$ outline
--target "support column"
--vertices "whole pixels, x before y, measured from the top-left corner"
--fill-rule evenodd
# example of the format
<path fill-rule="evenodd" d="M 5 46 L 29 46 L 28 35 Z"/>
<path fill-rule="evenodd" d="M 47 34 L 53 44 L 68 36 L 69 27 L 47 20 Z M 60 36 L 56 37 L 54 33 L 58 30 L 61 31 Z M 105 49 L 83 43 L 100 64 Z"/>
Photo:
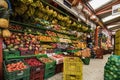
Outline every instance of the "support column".
<path fill-rule="evenodd" d="M 99 27 L 97 26 L 95 30 L 95 35 L 94 33 L 95 37 L 95 47 L 98 46 L 98 35 Z"/>

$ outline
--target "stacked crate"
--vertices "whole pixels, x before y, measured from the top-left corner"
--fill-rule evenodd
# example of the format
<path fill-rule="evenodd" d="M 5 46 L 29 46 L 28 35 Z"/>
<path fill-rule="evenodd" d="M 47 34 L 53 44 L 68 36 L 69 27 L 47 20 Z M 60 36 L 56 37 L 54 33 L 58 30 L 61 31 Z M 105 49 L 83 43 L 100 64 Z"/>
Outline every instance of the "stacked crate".
<path fill-rule="evenodd" d="M 120 55 L 120 31 L 119 29 L 116 33 L 115 38 L 115 53 L 116 55 Z"/>
<path fill-rule="evenodd" d="M 28 65 L 22 61 L 18 59 L 15 60 L 11 59 L 13 60 L 8 60 L 4 62 L 4 80 L 29 80 L 30 74 L 30 69 Z M 8 71 L 8 70 L 7 67 L 8 69 L 7 65 L 10 64 L 12 65 L 10 66 L 15 65 L 13 64 L 18 62 L 21 62 L 25 64 L 27 67 L 23 69 L 12 71 Z M 16 68 L 17 68 L 17 67 L 16 66 Z M 14 67 L 14 69 L 15 69 L 15 68 Z"/>
<path fill-rule="evenodd" d="M 10 50 L 6 49 L 4 50 L 3 51 L 3 55 L 5 60 L 18 56 L 20 56 L 20 52 L 17 50 Z"/>
<path fill-rule="evenodd" d="M 40 61 L 35 58 L 28 58 L 30 59 L 25 59 L 25 62 L 29 64 L 30 68 L 30 80 L 44 80 L 44 64 L 40 62 Z M 36 62 L 37 62 L 37 63 L 36 64 Z"/>
<path fill-rule="evenodd" d="M 80 58 L 76 57 L 65 57 L 64 60 L 64 67 L 63 71 L 64 69 L 63 74 L 63 80 L 82 80 L 82 64 L 83 64 Z"/>
<path fill-rule="evenodd" d="M 43 55 L 45 56 L 40 58 L 38 57 L 39 60 L 45 64 L 45 68 L 44 79 L 46 79 L 53 76 L 55 74 L 56 62 L 53 60 L 47 57 L 49 56 L 45 55 Z M 52 61 L 50 62 L 46 62 L 48 61 L 44 62 L 43 59 L 48 59 Z"/>

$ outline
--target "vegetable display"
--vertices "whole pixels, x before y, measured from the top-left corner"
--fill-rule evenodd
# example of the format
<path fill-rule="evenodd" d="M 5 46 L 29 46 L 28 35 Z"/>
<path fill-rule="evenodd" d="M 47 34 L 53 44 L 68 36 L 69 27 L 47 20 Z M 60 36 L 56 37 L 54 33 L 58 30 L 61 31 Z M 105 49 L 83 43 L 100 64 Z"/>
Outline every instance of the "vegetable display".
<path fill-rule="evenodd" d="M 108 60 L 104 68 L 104 80 L 119 80 L 120 78 L 120 56 L 115 55 L 111 55 L 108 59 Z"/>

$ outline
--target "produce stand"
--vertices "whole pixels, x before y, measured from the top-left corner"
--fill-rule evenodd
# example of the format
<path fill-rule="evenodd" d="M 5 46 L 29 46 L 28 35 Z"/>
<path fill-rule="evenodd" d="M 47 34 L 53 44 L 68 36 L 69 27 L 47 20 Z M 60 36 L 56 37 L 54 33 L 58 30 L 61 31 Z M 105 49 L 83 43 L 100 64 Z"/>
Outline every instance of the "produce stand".
<path fill-rule="evenodd" d="M 72 79 L 73 80 L 82 80 L 82 70 L 83 64 L 88 65 L 90 64 L 90 60 L 91 52 L 90 48 L 88 48 L 86 38 L 89 33 L 93 38 L 94 36 L 94 46 L 92 47 L 96 47 L 95 52 L 96 57 L 95 58 L 103 59 L 103 50 L 101 47 L 102 38 L 99 34 L 101 33 L 101 27 L 99 27 L 99 25 L 103 27 L 100 21 L 92 19 L 91 16 L 94 14 L 91 12 L 87 12 L 87 8 L 84 4 L 83 11 L 80 10 L 82 10 L 80 6 L 81 4 L 77 7 L 78 6 L 74 7 L 72 6 L 77 5 L 77 3 L 73 5 L 72 1 L 64 0 L 15 0 L 17 1 L 11 0 L 1 0 L 0 5 L 0 18 L 0 78 L 3 79 L 3 73 L 4 75 L 4 80 L 38 80 L 38 79 L 42 80 L 47 79 L 60 72 L 64 72 L 63 73 L 64 80 Z M 118 50 L 116 53 L 117 55 L 119 53 L 118 48 L 115 48 L 115 50 Z M 95 29 L 95 26 L 97 26 L 95 30 L 96 31 L 92 30 L 93 26 Z M 53 5 L 47 2 L 51 2 L 54 3 Z M 81 11 L 84 15 L 80 15 Z M 1 4 L 2 1 L 4 1 L 4 4 Z M 116 44 L 120 43 L 119 42 L 118 43 L 116 39 Z M 59 2 L 63 1 L 63 3 L 62 4 Z M 89 16 L 91 18 L 88 18 L 88 14 Z M 115 46 L 119 47 L 119 45 Z M 26 69 L 26 65 L 28 66 Z M 117 38 L 119 37 L 118 35 Z"/>

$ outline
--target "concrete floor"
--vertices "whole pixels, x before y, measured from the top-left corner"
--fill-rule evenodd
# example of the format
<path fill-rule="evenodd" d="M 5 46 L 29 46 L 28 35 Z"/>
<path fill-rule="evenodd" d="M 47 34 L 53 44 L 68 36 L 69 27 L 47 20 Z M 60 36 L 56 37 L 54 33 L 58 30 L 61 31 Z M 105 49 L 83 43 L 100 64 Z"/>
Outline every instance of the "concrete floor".
<path fill-rule="evenodd" d="M 102 78 L 104 78 L 103 74 L 104 76 L 104 67 L 107 60 L 110 55 L 111 54 L 106 54 L 108 55 L 104 55 L 103 59 L 92 59 L 90 60 L 90 64 L 88 65 L 83 65 L 83 80 L 105 80 Z M 52 77 L 46 80 L 63 80 L 63 75 L 64 74 L 61 73 L 57 74 Z"/>

